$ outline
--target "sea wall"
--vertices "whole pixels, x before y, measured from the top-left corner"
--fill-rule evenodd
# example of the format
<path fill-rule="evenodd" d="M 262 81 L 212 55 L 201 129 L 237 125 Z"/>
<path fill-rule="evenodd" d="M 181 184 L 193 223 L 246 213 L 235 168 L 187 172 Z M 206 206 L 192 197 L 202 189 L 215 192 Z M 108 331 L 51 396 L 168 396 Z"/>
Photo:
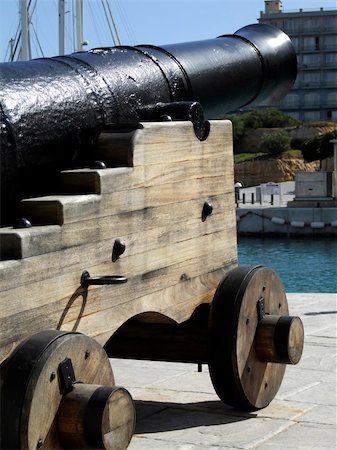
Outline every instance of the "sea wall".
<path fill-rule="evenodd" d="M 251 208 L 241 207 L 236 209 L 237 219 L 237 229 L 239 235 L 251 235 L 262 236 L 266 235 L 307 236 L 315 237 L 316 236 L 337 237 L 337 208 L 296 208 L 278 207 L 262 208 L 255 207 Z"/>

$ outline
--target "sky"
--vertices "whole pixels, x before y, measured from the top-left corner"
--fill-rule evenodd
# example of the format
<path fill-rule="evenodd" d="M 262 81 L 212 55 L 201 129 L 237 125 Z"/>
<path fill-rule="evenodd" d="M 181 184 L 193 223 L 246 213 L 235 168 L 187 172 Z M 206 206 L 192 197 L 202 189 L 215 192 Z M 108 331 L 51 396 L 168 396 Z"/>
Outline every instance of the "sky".
<path fill-rule="evenodd" d="M 126 45 L 147 44 L 153 44 L 157 45 L 198 40 L 212 38 L 222 34 L 231 34 L 247 24 L 256 23 L 261 11 L 264 10 L 264 0 L 113 0 L 109 0 L 113 17 L 120 37 L 121 43 Z M 37 0 L 31 31 L 32 51 L 32 57 L 53 56 L 58 53 L 58 0 Z M 107 0 L 84 0 L 85 5 L 84 20 L 84 38 L 89 43 L 86 49 L 103 46 L 113 46 L 114 44 L 106 22 L 102 5 Z M 19 23 L 19 0 L 0 0 L 0 61 L 4 61 L 7 53 L 9 40 L 14 37 Z M 288 11 L 301 9 L 306 10 L 324 8 L 337 8 L 337 0 L 283 0 L 283 10 Z M 66 54 L 74 51 L 73 45 L 72 18 L 71 9 L 73 0 L 67 0 L 66 29 Z"/>

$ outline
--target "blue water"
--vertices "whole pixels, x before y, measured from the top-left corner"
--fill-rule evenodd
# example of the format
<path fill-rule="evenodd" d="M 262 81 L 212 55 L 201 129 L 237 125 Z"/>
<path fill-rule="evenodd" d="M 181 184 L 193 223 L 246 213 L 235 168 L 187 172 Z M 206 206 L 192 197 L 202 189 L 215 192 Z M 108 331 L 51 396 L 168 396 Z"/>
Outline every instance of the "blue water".
<path fill-rule="evenodd" d="M 337 239 L 303 239 L 239 237 L 238 248 L 239 264 L 244 265 L 263 265 L 269 267 L 277 272 L 285 287 L 286 292 L 313 293 L 337 293 Z"/>

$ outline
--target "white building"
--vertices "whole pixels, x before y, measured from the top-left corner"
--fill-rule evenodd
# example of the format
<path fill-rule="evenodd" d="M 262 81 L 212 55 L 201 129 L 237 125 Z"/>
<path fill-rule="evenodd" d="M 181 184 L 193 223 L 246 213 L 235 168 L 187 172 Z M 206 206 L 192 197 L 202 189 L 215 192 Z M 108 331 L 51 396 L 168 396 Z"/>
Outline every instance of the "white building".
<path fill-rule="evenodd" d="M 261 11 L 259 22 L 274 25 L 281 29 L 290 36 L 295 47 L 298 59 L 298 76 L 294 87 L 285 98 L 274 106 L 295 118 L 302 120 L 337 120 L 337 9 L 329 9 L 282 11 L 282 1 L 265 1 L 265 11 Z"/>

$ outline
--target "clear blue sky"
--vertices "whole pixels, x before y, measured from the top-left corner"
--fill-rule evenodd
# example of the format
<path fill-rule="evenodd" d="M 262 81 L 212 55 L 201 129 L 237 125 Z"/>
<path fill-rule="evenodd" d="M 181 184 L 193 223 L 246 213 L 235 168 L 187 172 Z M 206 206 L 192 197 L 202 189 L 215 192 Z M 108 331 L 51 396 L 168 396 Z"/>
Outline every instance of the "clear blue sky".
<path fill-rule="evenodd" d="M 232 33 L 241 27 L 250 23 L 256 23 L 261 11 L 264 7 L 264 0 L 115 0 L 110 0 L 113 15 L 123 44 L 164 44 L 211 38 L 221 34 Z M 35 36 L 37 33 L 44 56 L 52 56 L 58 53 L 58 39 L 57 35 L 58 19 L 58 0 L 38 0 L 33 22 L 34 27 L 31 31 L 33 57 L 41 56 Z M 105 20 L 101 0 L 85 0 L 85 29 L 84 38 L 90 42 L 87 48 L 113 45 Z M 4 60 L 10 37 L 14 37 L 18 24 L 18 10 L 19 0 L 0 0 L 0 61 Z M 283 11 L 302 9 L 307 10 L 321 8 L 337 8 L 337 0 L 283 0 Z M 67 40 L 67 53 L 71 53 L 71 13 L 67 13 L 67 28 L 69 32 Z M 73 0 L 67 0 L 69 11 Z"/>

